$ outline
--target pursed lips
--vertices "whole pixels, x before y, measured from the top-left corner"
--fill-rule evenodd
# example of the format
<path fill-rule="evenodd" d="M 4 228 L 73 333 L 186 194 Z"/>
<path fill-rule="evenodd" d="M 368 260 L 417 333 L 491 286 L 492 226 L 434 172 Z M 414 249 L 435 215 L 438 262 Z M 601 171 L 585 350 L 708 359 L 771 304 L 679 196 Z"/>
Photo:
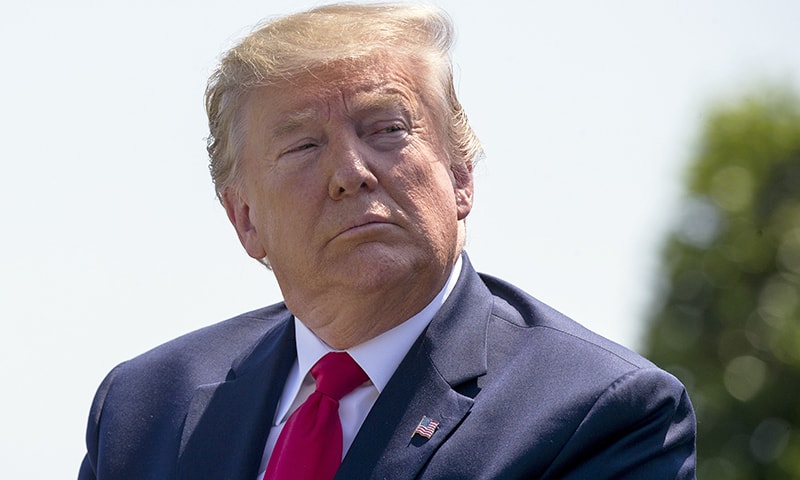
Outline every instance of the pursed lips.
<path fill-rule="evenodd" d="M 373 225 L 391 225 L 393 223 L 383 216 L 374 214 L 370 214 L 359 217 L 348 224 L 337 233 L 334 238 L 351 233 L 355 233 L 360 230 L 367 228 Z"/>

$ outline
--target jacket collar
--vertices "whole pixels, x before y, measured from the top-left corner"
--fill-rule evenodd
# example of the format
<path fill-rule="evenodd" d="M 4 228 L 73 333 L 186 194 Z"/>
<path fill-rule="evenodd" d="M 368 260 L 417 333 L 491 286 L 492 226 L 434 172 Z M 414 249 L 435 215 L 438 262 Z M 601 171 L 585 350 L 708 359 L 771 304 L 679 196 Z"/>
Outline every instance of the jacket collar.
<path fill-rule="evenodd" d="M 244 479 L 255 478 L 282 388 L 295 357 L 294 326 L 288 311 L 284 318 L 275 324 L 252 351 L 241 357 L 231 368 L 225 381 L 198 387 L 188 409 L 181 440 L 178 463 L 178 479 Z"/>
<path fill-rule="evenodd" d="M 337 473 L 337 478 L 343 479 L 364 477 L 402 479 L 415 478 L 442 443 L 460 423 L 470 410 L 477 390 L 477 378 L 486 373 L 486 330 L 492 306 L 492 296 L 463 254 L 461 275 L 452 293 L 404 359 L 371 410 Z M 254 349 L 233 365 L 224 382 L 199 386 L 189 407 L 182 434 L 178 464 L 178 479 L 244 479 L 255 478 L 283 386 L 296 354 L 292 317 L 287 311 L 285 317 L 276 322 Z M 412 434 L 424 415 L 439 422 L 438 428 L 429 439 Z"/>
<path fill-rule="evenodd" d="M 491 294 L 486 288 L 464 254 L 461 275 L 455 289 L 400 365 L 369 414 L 337 473 L 336 479 L 371 477 L 376 478 L 409 479 L 416 477 L 442 443 L 462 421 L 473 405 L 473 398 L 477 392 L 477 378 L 486 373 L 486 330 L 492 306 Z M 428 439 L 413 433 L 424 416 L 440 422 L 434 434 Z"/>

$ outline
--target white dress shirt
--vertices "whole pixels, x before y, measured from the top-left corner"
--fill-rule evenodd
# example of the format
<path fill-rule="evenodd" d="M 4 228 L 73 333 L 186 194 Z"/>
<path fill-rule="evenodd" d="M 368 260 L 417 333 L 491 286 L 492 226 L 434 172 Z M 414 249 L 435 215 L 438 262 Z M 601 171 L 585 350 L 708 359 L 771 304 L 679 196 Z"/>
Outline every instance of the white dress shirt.
<path fill-rule="evenodd" d="M 458 279 L 461 268 L 460 255 L 446 283 L 430 304 L 418 313 L 399 325 L 375 338 L 346 350 L 368 376 L 369 380 L 341 399 L 339 411 L 343 434 L 343 458 L 353 442 L 357 433 L 373 405 L 402 360 L 449 295 Z M 335 351 L 320 339 L 300 321 L 294 318 L 295 326 L 297 357 L 290 371 L 277 407 L 275 416 L 264 451 L 257 480 L 262 480 L 270 457 L 282 429 L 289 417 L 315 390 L 315 382 L 310 373 L 311 367 L 327 353 Z"/>

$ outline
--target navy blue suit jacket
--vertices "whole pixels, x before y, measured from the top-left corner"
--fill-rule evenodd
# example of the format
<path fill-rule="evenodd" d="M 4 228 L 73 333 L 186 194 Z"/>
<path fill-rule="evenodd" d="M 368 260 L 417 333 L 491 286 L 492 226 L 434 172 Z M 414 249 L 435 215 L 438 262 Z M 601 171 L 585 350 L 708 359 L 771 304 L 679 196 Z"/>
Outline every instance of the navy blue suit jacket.
<path fill-rule="evenodd" d="M 595 334 L 505 282 L 475 272 L 464 255 L 463 270 L 452 294 L 408 353 L 371 410 L 339 469 L 336 479 L 657 479 L 694 478 L 695 453 L 695 418 L 688 396 L 680 382 L 638 355 Z M 116 367 L 101 384 L 91 410 L 87 434 L 88 451 L 79 473 L 80 480 L 211 479 L 254 480 L 280 395 L 295 354 L 292 316 L 281 303 L 190 333 Z M 424 415 L 439 421 L 439 428 L 429 439 L 411 434 Z"/>

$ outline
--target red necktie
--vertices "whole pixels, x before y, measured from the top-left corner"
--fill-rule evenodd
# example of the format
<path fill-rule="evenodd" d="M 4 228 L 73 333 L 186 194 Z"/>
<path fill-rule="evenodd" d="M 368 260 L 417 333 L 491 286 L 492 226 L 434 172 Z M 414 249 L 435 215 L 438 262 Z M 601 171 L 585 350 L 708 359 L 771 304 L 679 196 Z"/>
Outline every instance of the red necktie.
<path fill-rule="evenodd" d="M 343 438 L 342 429 L 338 412 L 339 400 L 369 378 L 347 352 L 333 352 L 327 354 L 311 368 L 311 373 L 316 382 L 316 389 L 308 398 L 288 419 L 278 439 L 269 461 L 264 480 L 327 480 L 333 478 L 342 460 Z"/>

